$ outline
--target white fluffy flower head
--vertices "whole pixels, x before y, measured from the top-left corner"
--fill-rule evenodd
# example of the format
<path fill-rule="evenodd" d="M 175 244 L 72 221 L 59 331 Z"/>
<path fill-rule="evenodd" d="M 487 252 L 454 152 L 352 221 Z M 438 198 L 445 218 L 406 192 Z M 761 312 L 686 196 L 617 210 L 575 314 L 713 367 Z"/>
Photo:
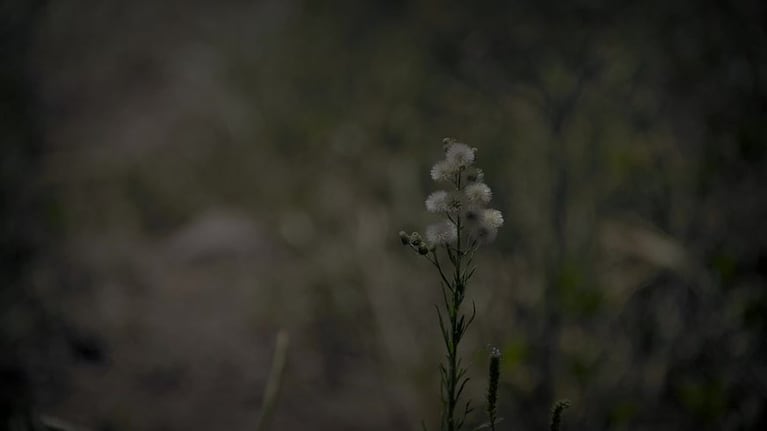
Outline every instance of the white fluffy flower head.
<path fill-rule="evenodd" d="M 443 213 L 448 211 L 449 207 L 449 193 L 443 190 L 439 190 L 434 192 L 429 195 L 425 201 L 425 205 L 428 211 L 434 213 Z"/>
<path fill-rule="evenodd" d="M 431 170 L 431 176 L 433 180 L 438 181 L 451 181 L 454 177 L 457 172 L 458 172 L 458 168 L 455 164 L 451 163 L 447 160 L 441 160 L 434 165 Z"/>
<path fill-rule="evenodd" d="M 442 221 L 444 222 L 435 223 L 428 226 L 425 231 L 425 235 L 428 242 L 433 245 L 442 245 L 452 243 L 456 241 L 458 233 L 455 225 L 449 221 Z"/>
<path fill-rule="evenodd" d="M 476 148 L 472 148 L 465 144 L 456 142 L 450 142 L 447 147 L 446 152 L 446 160 L 458 168 L 464 168 L 470 166 L 474 161 Z"/>
<path fill-rule="evenodd" d="M 492 242 L 496 238 L 498 230 L 503 224 L 504 220 L 501 211 L 494 209 L 470 209 L 464 214 L 468 221 L 473 221 L 472 226 L 471 234 L 479 243 L 486 244 Z"/>
<path fill-rule="evenodd" d="M 466 251 L 466 247 L 474 247 L 478 244 L 484 244 L 494 241 L 499 229 L 504 223 L 503 215 L 499 210 L 486 208 L 493 198 L 492 189 L 483 181 L 484 177 L 482 170 L 474 166 L 476 149 L 447 137 L 444 141 L 444 158 L 433 165 L 430 172 L 432 179 L 442 184 L 446 189 L 435 191 L 428 195 L 424 201 L 426 209 L 430 212 L 444 217 L 441 222 L 434 223 L 426 227 L 423 240 L 417 233 L 408 234 L 402 231 L 399 238 L 403 245 L 409 246 L 421 256 L 436 252 L 438 246 L 446 246 L 460 241 L 463 248 L 462 253 Z M 462 238 L 466 238 L 467 242 L 463 243 Z"/>
<path fill-rule="evenodd" d="M 465 187 L 464 192 L 469 203 L 476 204 L 485 205 L 489 203 L 492 197 L 492 192 L 490 188 L 486 184 L 482 183 L 474 183 Z"/>
<path fill-rule="evenodd" d="M 499 228 L 503 225 L 504 221 L 501 211 L 494 209 L 485 209 L 482 214 L 481 220 L 481 224 L 488 228 L 497 230 Z"/>

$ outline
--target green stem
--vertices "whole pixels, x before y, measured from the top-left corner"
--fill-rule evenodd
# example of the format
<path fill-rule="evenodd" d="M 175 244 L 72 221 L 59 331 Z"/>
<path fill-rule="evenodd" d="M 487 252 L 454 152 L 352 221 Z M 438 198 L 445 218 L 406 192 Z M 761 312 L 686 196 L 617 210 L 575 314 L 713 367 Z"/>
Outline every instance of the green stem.
<path fill-rule="evenodd" d="M 455 412 L 458 402 L 458 388 L 460 384 L 460 372 L 458 364 L 458 348 L 461 338 L 463 330 L 460 309 L 463 299 L 465 286 L 463 285 L 462 262 L 463 252 L 461 242 L 461 219 L 460 216 L 456 218 L 456 226 L 459 234 L 457 240 L 455 258 L 455 270 L 452 293 L 453 293 L 450 314 L 450 324 L 451 328 L 450 348 L 448 352 L 449 359 L 448 370 L 448 407 L 447 414 L 448 424 L 447 431 L 456 431 L 458 427 Z"/>
<path fill-rule="evenodd" d="M 465 294 L 465 285 L 467 281 L 463 266 L 463 258 L 471 250 L 463 250 L 461 238 L 462 228 L 461 215 L 449 216 L 450 221 L 455 223 L 458 234 L 455 249 L 446 244 L 445 249 L 454 267 L 453 279 L 449 281 L 440 266 L 435 253 L 433 262 L 439 271 L 444 283 L 443 288 L 452 294 L 449 301 L 445 299 L 445 305 L 450 327 L 443 329 L 447 353 L 447 365 L 443 375 L 443 393 L 446 408 L 443 414 L 443 430 L 450 431 L 458 431 L 461 427 L 465 420 L 465 415 L 460 419 L 456 417 L 456 408 L 463 388 L 467 381 L 458 356 L 458 349 L 462 336 L 471 320 L 467 323 L 460 310 Z M 455 188 L 461 190 L 461 175 L 459 171 L 454 181 Z M 444 292 L 446 299 L 448 292 Z"/>

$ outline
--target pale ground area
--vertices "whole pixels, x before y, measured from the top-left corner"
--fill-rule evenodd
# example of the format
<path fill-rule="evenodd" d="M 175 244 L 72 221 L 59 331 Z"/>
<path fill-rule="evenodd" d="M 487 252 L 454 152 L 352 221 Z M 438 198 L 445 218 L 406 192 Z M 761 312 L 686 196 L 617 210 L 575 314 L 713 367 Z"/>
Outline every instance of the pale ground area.
<path fill-rule="evenodd" d="M 273 268 L 278 265 L 285 267 L 287 257 L 261 233 L 256 223 L 241 215 L 220 210 L 203 215 L 163 240 L 154 242 L 111 238 L 108 245 L 91 240 L 72 247 L 74 259 L 89 276 L 92 285 L 69 297 L 65 313 L 76 325 L 100 336 L 105 342 L 107 363 L 99 365 L 73 363 L 69 369 L 69 390 L 66 396 L 53 406 L 49 413 L 95 429 L 200 430 L 253 428 L 257 419 L 277 331 L 283 322 L 291 334 L 290 356 L 281 399 L 275 417 L 274 429 L 304 429 L 310 422 L 313 429 L 391 429 L 409 426 L 408 409 L 400 404 L 408 397 L 397 397 L 395 392 L 408 387 L 375 373 L 377 357 L 375 342 L 359 347 L 355 339 L 343 339 L 345 331 L 335 317 L 318 314 L 290 321 L 280 313 L 296 315 L 297 307 L 312 308 L 296 289 L 287 299 L 274 292 Z M 284 303 L 292 303 L 293 309 L 281 309 Z M 399 409 L 398 417 L 389 417 Z"/>

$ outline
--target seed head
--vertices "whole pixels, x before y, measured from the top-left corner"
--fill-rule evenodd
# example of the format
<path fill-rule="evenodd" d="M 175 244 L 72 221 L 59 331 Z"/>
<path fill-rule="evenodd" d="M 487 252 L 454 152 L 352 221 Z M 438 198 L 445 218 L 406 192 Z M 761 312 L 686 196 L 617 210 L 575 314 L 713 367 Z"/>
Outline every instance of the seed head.
<path fill-rule="evenodd" d="M 431 244 L 436 245 L 442 245 L 454 242 L 457 238 L 458 233 L 455 225 L 449 221 L 444 221 L 428 225 L 425 232 L 427 241 Z"/>
<path fill-rule="evenodd" d="M 440 182 L 448 182 L 452 180 L 455 175 L 459 170 L 459 167 L 453 163 L 452 163 L 447 160 L 441 160 L 436 163 L 432 168 L 430 173 L 433 180 Z"/>
<path fill-rule="evenodd" d="M 503 225 L 504 221 L 501 211 L 494 209 L 485 209 L 482 214 L 481 223 L 487 227 L 493 229 L 498 229 Z"/>
<path fill-rule="evenodd" d="M 448 191 L 440 190 L 434 192 L 429 195 L 425 201 L 425 206 L 429 212 L 438 213 L 443 213 L 448 211 L 449 195 Z"/>
<path fill-rule="evenodd" d="M 489 203 L 492 197 L 492 192 L 490 188 L 486 184 L 482 183 L 473 183 L 465 187 L 464 192 L 469 203 L 480 205 L 485 205 Z"/>
<path fill-rule="evenodd" d="M 460 169 L 470 166 L 474 162 L 476 149 L 462 143 L 453 142 L 448 145 L 446 152 L 446 160 Z"/>

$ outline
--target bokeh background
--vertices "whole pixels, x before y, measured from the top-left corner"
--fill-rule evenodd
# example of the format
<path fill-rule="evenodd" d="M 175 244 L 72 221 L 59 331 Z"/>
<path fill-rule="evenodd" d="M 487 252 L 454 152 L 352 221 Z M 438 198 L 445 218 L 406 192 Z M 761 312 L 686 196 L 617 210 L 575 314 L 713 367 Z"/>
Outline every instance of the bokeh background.
<path fill-rule="evenodd" d="M 437 281 L 430 266 L 400 246 L 397 231 L 419 229 L 430 220 L 422 201 L 433 188 L 427 170 L 441 155 L 441 138 L 449 135 L 478 148 L 478 162 L 507 221 L 494 245 L 481 251 L 479 272 L 468 293 L 480 313 L 464 345 L 478 411 L 473 424 L 480 424 L 488 344 L 502 349 L 501 429 L 545 430 L 553 401 L 569 398 L 565 429 L 756 430 L 767 423 L 767 192 L 767 13 L 764 1 L 432 1 L 178 0 L 94 1 L 3 0 L 0 4 L 0 242 L 0 411 L 3 429 L 21 429 L 43 415 L 95 430 L 252 430 L 259 415 L 278 331 L 290 333 L 289 356 L 272 430 L 417 430 L 424 419 L 434 429 L 439 411 L 437 364 L 442 345 L 432 305 L 440 300 Z"/>

